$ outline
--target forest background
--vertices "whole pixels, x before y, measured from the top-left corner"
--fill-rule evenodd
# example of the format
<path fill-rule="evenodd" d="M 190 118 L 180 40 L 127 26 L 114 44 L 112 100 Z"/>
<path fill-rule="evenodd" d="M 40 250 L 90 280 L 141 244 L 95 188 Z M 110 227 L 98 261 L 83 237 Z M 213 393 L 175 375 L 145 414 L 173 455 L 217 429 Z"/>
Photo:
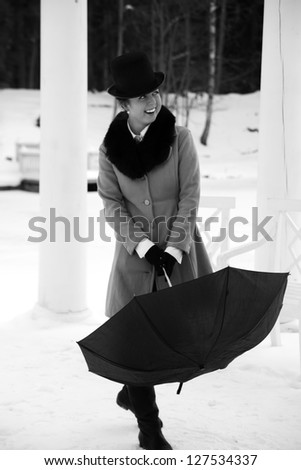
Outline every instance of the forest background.
<path fill-rule="evenodd" d="M 148 54 L 156 70 L 163 70 L 167 75 L 163 91 L 167 93 L 184 94 L 188 91 L 198 94 L 208 90 L 209 76 L 210 36 L 210 17 L 213 3 L 216 26 L 215 35 L 216 50 L 215 93 L 250 93 L 259 89 L 260 81 L 263 11 L 263 0 L 213 0 L 167 0 L 133 0 L 129 2 L 122 0 L 88 0 L 88 90 L 93 91 L 101 91 L 107 88 L 111 81 L 109 63 L 115 56 L 128 51 L 141 50 Z M 40 89 L 40 0 L 0 0 L 0 88 L 13 88 Z"/>

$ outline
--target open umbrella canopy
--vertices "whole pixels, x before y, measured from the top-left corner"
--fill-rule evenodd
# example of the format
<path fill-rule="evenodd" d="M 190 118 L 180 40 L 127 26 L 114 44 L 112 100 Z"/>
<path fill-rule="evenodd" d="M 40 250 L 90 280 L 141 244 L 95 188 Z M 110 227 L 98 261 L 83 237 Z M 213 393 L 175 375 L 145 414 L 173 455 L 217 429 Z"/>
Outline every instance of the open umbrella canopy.
<path fill-rule="evenodd" d="M 288 273 L 276 273 L 258 272 L 229 267 L 211 274 L 206 275 L 194 280 L 149 294 L 134 297 L 126 306 L 90 335 L 78 342 L 91 372 L 123 384 L 132 385 L 154 385 L 173 382 L 185 382 L 197 376 L 219 369 L 225 368 L 233 359 L 257 345 L 269 334 L 275 323 L 280 312 L 287 282 Z"/>

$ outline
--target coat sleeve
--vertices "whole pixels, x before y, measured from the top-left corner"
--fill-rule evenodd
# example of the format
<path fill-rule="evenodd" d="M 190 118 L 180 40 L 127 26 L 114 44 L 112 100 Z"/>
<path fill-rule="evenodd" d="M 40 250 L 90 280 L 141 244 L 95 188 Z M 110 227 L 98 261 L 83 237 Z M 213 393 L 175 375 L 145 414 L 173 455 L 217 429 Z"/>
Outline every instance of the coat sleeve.
<path fill-rule="evenodd" d="M 139 242 L 148 237 L 137 223 L 135 226 L 134 220 L 127 209 L 124 200 L 114 168 L 110 161 L 107 159 L 105 147 L 102 143 L 99 150 L 99 171 L 97 183 L 98 194 L 103 200 L 106 222 L 113 228 L 117 240 L 122 243 L 131 256 Z"/>
<path fill-rule="evenodd" d="M 167 246 L 174 246 L 182 250 L 188 254 L 194 237 L 196 221 L 198 210 L 200 194 L 200 174 L 198 157 L 191 133 L 188 129 L 182 128 L 179 135 L 178 147 L 178 166 L 179 192 L 178 211 L 173 221 L 169 237 L 167 242 Z"/>

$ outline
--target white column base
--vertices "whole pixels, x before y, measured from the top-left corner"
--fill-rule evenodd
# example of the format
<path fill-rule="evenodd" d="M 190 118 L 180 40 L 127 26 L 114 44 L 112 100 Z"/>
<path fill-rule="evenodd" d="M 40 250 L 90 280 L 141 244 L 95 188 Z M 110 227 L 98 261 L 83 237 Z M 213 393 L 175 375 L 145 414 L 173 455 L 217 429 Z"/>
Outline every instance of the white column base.
<path fill-rule="evenodd" d="M 271 341 L 271 345 L 274 346 L 281 346 L 281 337 L 280 326 L 280 322 L 278 318 L 270 334 Z"/>
<path fill-rule="evenodd" d="M 56 312 L 40 306 L 39 304 L 36 304 L 29 313 L 31 319 L 48 328 L 51 324 L 70 323 L 76 323 L 83 322 L 87 320 L 93 320 L 94 316 L 92 311 L 89 309 L 85 309 L 80 311 L 76 311 Z"/>

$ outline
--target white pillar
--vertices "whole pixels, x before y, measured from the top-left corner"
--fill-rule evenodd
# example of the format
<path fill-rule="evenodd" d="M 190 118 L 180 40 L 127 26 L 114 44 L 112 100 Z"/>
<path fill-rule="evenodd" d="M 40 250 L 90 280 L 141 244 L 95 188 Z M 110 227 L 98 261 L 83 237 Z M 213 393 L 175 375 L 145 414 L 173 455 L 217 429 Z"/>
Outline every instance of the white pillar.
<path fill-rule="evenodd" d="M 258 175 L 258 196 L 257 200 L 260 216 L 273 215 L 273 211 L 268 208 L 268 198 L 301 199 L 301 64 L 301 0 L 265 0 L 262 59 L 260 114 L 260 129 Z M 288 253 L 287 249 L 288 233 L 284 226 L 281 234 L 281 243 L 278 254 L 279 260 L 275 267 L 276 243 L 270 242 L 256 252 L 255 263 L 255 269 L 270 271 L 276 269 L 282 271 L 288 268 Z M 272 345 L 280 345 L 280 327 L 277 321 L 271 335 Z"/>
<path fill-rule="evenodd" d="M 86 214 L 87 170 L 86 125 L 87 101 L 87 0 L 41 0 L 41 150 L 40 173 L 40 195 L 41 213 L 47 220 L 44 226 L 47 230 L 47 239 L 40 244 L 39 293 L 38 306 L 55 313 L 87 313 L 86 296 L 86 264 L 85 243 L 78 242 L 73 238 L 74 217 L 80 217 L 80 235 L 84 236 L 84 226 L 87 222 Z M 66 230 L 63 222 L 52 223 L 53 237 L 55 228 L 56 241 L 50 241 L 50 208 L 55 211 L 55 215 L 65 217 L 70 223 L 70 242 L 66 241 Z"/>
<path fill-rule="evenodd" d="M 267 209 L 267 198 L 290 198 L 301 199 L 301 65 L 301 0 L 265 0 L 264 12 L 260 109 L 259 159 L 258 166 L 258 206 L 262 217 L 272 212 Z M 256 268 L 269 271 L 273 266 L 274 243 L 268 243 L 263 249 L 257 250 L 256 261 Z M 286 244 L 284 240 L 282 257 L 285 257 Z"/>

